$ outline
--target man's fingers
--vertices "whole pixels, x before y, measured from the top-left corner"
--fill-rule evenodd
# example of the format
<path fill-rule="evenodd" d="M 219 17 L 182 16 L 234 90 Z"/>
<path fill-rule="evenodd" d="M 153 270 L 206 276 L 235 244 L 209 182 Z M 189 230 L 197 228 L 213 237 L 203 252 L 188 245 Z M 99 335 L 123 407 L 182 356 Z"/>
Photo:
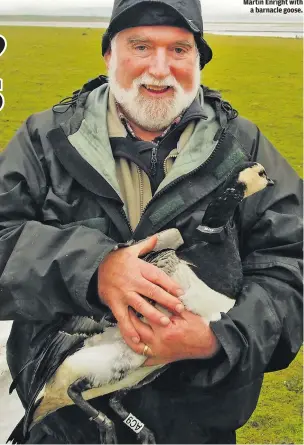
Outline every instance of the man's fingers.
<path fill-rule="evenodd" d="M 141 287 L 138 291 L 142 295 L 158 303 L 173 312 L 181 313 L 184 309 L 184 306 L 178 298 L 178 295 L 182 295 L 183 293 L 182 289 L 176 284 L 162 271 L 150 264 L 146 266 L 151 266 L 153 267 L 152 271 L 144 265 L 141 269 L 142 277 L 146 279 L 140 283 Z M 174 290 L 170 292 L 167 291 L 168 287 Z M 175 291 L 175 295 L 171 294 Z"/>
<path fill-rule="evenodd" d="M 146 330 L 142 330 L 142 328 L 143 323 L 139 321 L 137 317 L 134 314 L 132 310 L 128 309 L 128 320 L 129 318 L 131 324 L 134 328 L 136 332 L 137 337 L 141 340 L 137 343 L 134 343 L 133 339 L 128 335 L 126 337 L 125 332 L 129 333 L 129 331 L 125 329 L 125 318 L 123 323 L 118 322 L 118 326 L 123 337 L 127 345 L 135 352 L 141 355 L 143 354 L 144 349 L 146 345 L 145 340 L 141 339 L 140 332 L 143 332 L 144 337 L 147 338 L 147 335 L 148 331 Z M 136 324 L 136 326 L 133 324 L 133 320 L 135 320 Z M 145 325 L 143 328 L 145 329 L 146 327 Z M 138 327 L 139 331 L 136 331 Z M 152 332 L 151 328 L 150 331 Z M 150 335 L 149 338 L 151 338 Z"/>
<path fill-rule="evenodd" d="M 134 343 L 130 337 L 125 337 L 122 332 L 120 324 L 118 322 L 118 326 L 120 330 L 125 342 L 132 350 L 138 354 L 142 355 L 145 347 L 145 343 L 142 341 L 141 341 L 138 343 Z"/>
<path fill-rule="evenodd" d="M 178 297 L 183 296 L 184 292 L 180 285 L 172 279 L 163 271 L 152 264 L 146 262 L 142 260 L 140 267 L 141 273 L 144 278 L 149 281 L 161 287 L 169 293 L 174 296 Z"/>
<path fill-rule="evenodd" d="M 165 290 L 157 285 L 146 280 L 143 287 L 141 289 L 139 294 L 144 295 L 148 298 L 158 303 L 166 308 L 173 313 L 180 313 L 184 310 L 184 306 L 178 298 L 165 291 Z"/>
<path fill-rule="evenodd" d="M 155 234 L 147 239 L 142 241 L 139 243 L 135 245 L 130 247 L 137 256 L 141 256 L 146 254 L 150 252 L 155 246 L 157 242 L 157 237 Z"/>
<path fill-rule="evenodd" d="M 150 343 L 152 342 L 154 333 L 151 327 L 142 321 L 135 315 L 133 311 L 129 309 L 129 315 L 132 323 L 139 334 L 142 342 L 145 344 Z"/>
<path fill-rule="evenodd" d="M 118 322 L 120 331 L 124 339 L 130 339 L 130 341 L 134 344 L 139 344 L 140 342 L 140 337 L 132 323 L 129 315 L 128 308 L 129 307 L 123 306 L 120 308 L 113 308 L 113 314 Z"/>
<path fill-rule="evenodd" d="M 128 299 L 128 303 L 134 310 L 138 312 L 142 315 L 147 319 L 148 323 L 155 323 L 159 325 L 164 326 L 168 325 L 170 322 L 170 318 L 158 310 L 138 294 L 134 292 L 134 293 L 130 295 Z"/>

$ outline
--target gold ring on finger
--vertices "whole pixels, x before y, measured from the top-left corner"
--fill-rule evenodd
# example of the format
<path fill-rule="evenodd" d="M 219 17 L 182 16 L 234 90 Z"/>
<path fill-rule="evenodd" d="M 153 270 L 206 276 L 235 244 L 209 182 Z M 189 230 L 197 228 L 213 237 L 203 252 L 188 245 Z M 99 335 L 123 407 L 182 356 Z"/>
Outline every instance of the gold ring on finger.
<path fill-rule="evenodd" d="M 148 353 L 149 347 L 150 346 L 145 345 L 143 350 L 142 355 L 147 356 L 148 356 L 147 351 Z"/>

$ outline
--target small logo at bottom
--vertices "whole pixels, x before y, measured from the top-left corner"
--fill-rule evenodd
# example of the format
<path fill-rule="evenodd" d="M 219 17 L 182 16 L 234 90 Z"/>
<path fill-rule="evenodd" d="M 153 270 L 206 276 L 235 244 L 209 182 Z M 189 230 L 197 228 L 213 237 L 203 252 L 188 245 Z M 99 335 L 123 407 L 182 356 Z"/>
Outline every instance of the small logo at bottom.
<path fill-rule="evenodd" d="M 143 423 L 132 414 L 130 413 L 126 419 L 124 421 L 125 424 L 136 433 L 138 433 L 143 429 L 144 425 Z"/>

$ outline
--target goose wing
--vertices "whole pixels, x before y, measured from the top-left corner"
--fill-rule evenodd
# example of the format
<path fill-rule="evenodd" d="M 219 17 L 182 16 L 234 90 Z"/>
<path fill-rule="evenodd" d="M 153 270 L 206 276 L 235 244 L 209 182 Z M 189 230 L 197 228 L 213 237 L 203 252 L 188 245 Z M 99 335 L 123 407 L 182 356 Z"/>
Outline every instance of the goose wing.
<path fill-rule="evenodd" d="M 66 358 L 83 348 L 85 340 L 95 334 L 102 333 L 106 327 L 112 323 L 106 319 L 98 320 L 88 317 L 74 316 L 76 317 L 63 317 L 55 323 L 49 324 L 42 328 L 32 341 L 32 346 L 38 346 L 34 359 L 32 359 L 24 366 L 11 385 L 10 392 L 15 388 L 22 373 L 27 367 L 31 365 L 33 369 L 33 374 L 32 379 L 29 385 L 30 391 L 28 397 L 29 403 L 24 417 L 21 422 L 23 426 L 23 440 L 25 440 L 35 411 L 42 399 L 37 400 L 38 395 Z M 20 424 L 18 424 L 8 440 L 12 441 L 16 443 L 20 443 Z"/>

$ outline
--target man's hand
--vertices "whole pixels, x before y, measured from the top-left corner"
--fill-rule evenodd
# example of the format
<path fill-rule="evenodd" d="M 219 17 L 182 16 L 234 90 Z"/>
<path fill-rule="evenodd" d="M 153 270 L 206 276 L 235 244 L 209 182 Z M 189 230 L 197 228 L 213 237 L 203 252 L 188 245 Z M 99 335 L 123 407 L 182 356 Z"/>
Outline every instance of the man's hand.
<path fill-rule="evenodd" d="M 153 323 L 147 324 L 138 319 L 134 313 L 129 310 L 131 320 L 142 340 L 149 348 L 147 352 L 148 358 L 144 366 L 150 366 L 172 362 L 185 359 L 190 359 L 207 358 L 212 356 L 219 350 L 219 342 L 207 323 L 201 317 L 186 310 L 179 315 L 170 317 L 171 321 L 170 325 L 165 328 Z"/>
<path fill-rule="evenodd" d="M 157 239 L 156 235 L 142 242 L 130 247 L 120 249 L 110 253 L 100 265 L 98 271 L 98 293 L 101 300 L 108 305 L 118 322 L 119 327 L 124 339 L 129 346 L 139 354 L 143 353 L 144 343 L 140 342 L 140 338 L 130 318 L 129 311 L 129 306 L 144 316 L 148 322 L 154 325 L 166 326 L 170 324 L 170 319 L 155 308 L 142 297 L 142 295 L 147 297 L 167 308 L 174 313 L 183 311 L 184 308 L 177 297 L 183 294 L 183 292 L 178 284 L 173 281 L 168 275 L 153 265 L 146 262 L 138 257 L 151 251 L 155 246 Z"/>

